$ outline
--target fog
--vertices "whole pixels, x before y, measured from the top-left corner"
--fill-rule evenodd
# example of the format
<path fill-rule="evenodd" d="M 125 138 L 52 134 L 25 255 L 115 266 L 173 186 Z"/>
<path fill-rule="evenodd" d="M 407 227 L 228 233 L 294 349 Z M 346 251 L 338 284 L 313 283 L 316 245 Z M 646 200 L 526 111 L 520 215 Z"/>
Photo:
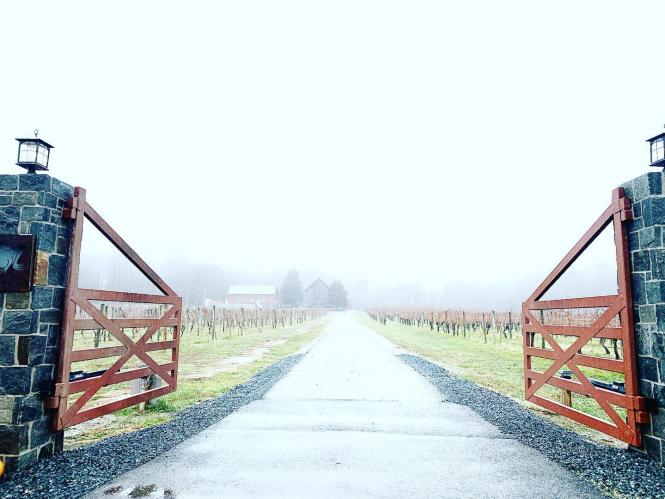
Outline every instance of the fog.
<path fill-rule="evenodd" d="M 512 2 L 502 2 L 148 2 L 13 2 L 0 5 L 0 52 L 2 62 L 0 140 L 1 173 L 17 173 L 15 137 L 31 135 L 34 128 L 52 145 L 51 175 L 86 188 L 91 205 L 191 304 L 222 297 L 229 284 L 280 284 L 287 269 L 298 268 L 305 286 L 318 277 L 343 281 L 353 305 L 427 305 L 515 310 L 609 203 L 612 188 L 649 170 L 645 139 L 662 131 L 664 119 L 662 44 L 663 1 Z M 614 284 L 612 246 L 607 238 L 557 290 L 562 296 L 611 291 Z M 142 284 L 91 235 L 84 249 L 83 285 L 141 288 Z"/>

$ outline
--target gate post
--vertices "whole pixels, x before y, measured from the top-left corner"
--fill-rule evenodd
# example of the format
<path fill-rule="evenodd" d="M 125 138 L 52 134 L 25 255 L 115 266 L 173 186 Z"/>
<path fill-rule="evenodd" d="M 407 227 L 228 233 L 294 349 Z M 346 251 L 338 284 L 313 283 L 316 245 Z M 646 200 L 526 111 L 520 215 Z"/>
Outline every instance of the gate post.
<path fill-rule="evenodd" d="M 641 425 L 643 438 L 644 451 L 665 465 L 665 193 L 663 186 L 665 175 L 661 172 L 652 172 L 636 178 L 623 185 L 627 197 L 631 200 L 634 219 L 628 222 L 628 247 L 630 254 L 632 291 L 639 386 L 640 395 L 651 400 L 652 405 L 657 406 L 657 411 L 652 411 L 650 424 Z"/>
<path fill-rule="evenodd" d="M 31 234 L 37 236 L 32 289 L 28 292 L 0 294 L 0 456 L 9 471 L 23 468 L 39 458 L 52 454 L 61 443 L 62 433 L 52 431 L 53 411 L 45 408 L 45 400 L 53 387 L 54 367 L 57 362 L 61 315 L 66 277 L 66 265 L 71 235 L 70 222 L 62 220 L 62 210 L 73 191 L 72 187 L 46 174 L 24 174 L 20 175 L 0 175 L 0 234 Z"/>

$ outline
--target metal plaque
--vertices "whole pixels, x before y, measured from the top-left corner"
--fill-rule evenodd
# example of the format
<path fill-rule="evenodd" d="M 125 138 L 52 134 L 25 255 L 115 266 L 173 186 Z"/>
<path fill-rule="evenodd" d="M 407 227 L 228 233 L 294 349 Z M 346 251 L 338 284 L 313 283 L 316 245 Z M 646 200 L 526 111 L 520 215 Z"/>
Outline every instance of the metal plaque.
<path fill-rule="evenodd" d="M 32 289 L 35 257 L 35 248 L 36 236 L 32 235 L 0 235 L 0 292 L 27 292 Z"/>

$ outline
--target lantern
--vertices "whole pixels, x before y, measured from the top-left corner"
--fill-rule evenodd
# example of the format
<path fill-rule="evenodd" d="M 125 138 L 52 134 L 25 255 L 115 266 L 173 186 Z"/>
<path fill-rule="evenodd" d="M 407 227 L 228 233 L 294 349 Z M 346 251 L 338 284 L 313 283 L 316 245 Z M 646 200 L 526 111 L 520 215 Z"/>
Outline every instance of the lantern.
<path fill-rule="evenodd" d="M 54 147 L 41 139 L 37 138 L 38 132 L 39 131 L 35 130 L 35 138 L 19 138 L 15 139 L 19 142 L 17 165 L 28 170 L 28 173 L 36 173 L 36 170 L 48 170 L 48 166 L 50 150 Z"/>

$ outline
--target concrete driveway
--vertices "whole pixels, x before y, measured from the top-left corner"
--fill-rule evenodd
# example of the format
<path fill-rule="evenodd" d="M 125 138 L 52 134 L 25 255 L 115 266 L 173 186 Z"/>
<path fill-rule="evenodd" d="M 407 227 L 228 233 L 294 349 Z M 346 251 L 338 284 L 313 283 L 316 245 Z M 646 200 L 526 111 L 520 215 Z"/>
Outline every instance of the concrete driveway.
<path fill-rule="evenodd" d="M 298 365 L 261 400 L 252 403 L 156 459 L 124 475 L 93 493 L 90 497 L 179 497 L 331 497 L 596 497 L 601 496 L 573 475 L 533 450 L 505 436 L 466 407 L 446 402 L 429 382 L 398 359 L 392 346 L 382 338 L 357 322 L 348 314 L 337 313 L 321 339 Z"/>

